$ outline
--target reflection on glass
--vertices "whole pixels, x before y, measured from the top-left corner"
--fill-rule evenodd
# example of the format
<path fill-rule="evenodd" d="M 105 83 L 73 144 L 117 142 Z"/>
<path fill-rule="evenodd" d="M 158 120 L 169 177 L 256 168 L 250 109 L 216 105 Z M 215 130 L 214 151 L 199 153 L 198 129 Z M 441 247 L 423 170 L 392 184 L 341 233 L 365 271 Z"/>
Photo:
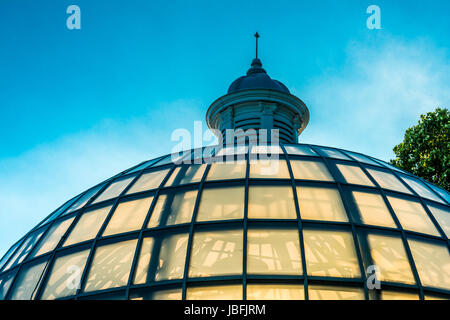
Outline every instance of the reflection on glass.
<path fill-rule="evenodd" d="M 312 149 L 307 146 L 297 145 L 284 145 L 285 149 L 288 154 L 297 155 L 313 156 L 317 156 L 317 155 Z"/>
<path fill-rule="evenodd" d="M 191 191 L 165 194 L 160 195 L 154 208 L 147 227 L 152 228 L 162 225 L 172 225 L 192 222 L 191 221 L 197 195 L 197 190 Z"/>
<path fill-rule="evenodd" d="M 345 155 L 341 152 L 337 150 L 326 148 L 320 148 L 320 149 L 324 155 L 328 157 L 337 159 L 350 160 L 350 158 Z"/>
<path fill-rule="evenodd" d="M 402 179 L 418 194 L 422 197 L 433 200 L 438 202 L 445 203 L 439 197 L 426 187 L 423 183 L 416 179 L 405 176 L 402 176 Z"/>
<path fill-rule="evenodd" d="M 247 284 L 247 300 L 304 300 L 304 289 L 303 285 L 281 284 Z"/>
<path fill-rule="evenodd" d="M 85 291 L 94 291 L 123 286 L 127 284 L 133 258 L 137 242 L 137 240 L 130 240 L 126 241 L 97 247 L 92 264 L 90 268 L 85 287 Z"/>
<path fill-rule="evenodd" d="M 134 178 L 134 176 L 126 179 L 121 179 L 123 180 L 116 181 L 111 184 L 95 199 L 93 203 L 96 203 L 114 198 L 119 196 L 122 192 L 129 184 Z"/>
<path fill-rule="evenodd" d="M 248 152 L 248 146 L 238 146 L 234 147 L 226 147 L 219 150 L 216 154 L 216 156 L 225 156 L 236 155 L 247 154 Z"/>
<path fill-rule="evenodd" d="M 251 150 L 251 154 L 266 154 L 264 155 L 271 154 L 283 154 L 283 152 L 280 146 L 276 145 L 254 145 Z"/>
<path fill-rule="evenodd" d="M 0 300 L 4 300 L 9 289 L 11 285 L 14 278 L 15 273 L 10 273 L 0 277 Z"/>
<path fill-rule="evenodd" d="M 248 248 L 247 272 L 251 274 L 273 274 L 302 275 L 302 268 L 300 251 L 299 234 L 297 229 L 249 229 L 248 232 L 247 248 Z"/>
<path fill-rule="evenodd" d="M 245 178 L 246 172 L 246 161 L 237 161 L 235 162 L 212 163 L 206 179 L 208 181 L 220 180 L 237 179 L 241 179 Z"/>
<path fill-rule="evenodd" d="M 297 217 L 294 204 L 292 188 L 291 186 L 250 186 L 249 189 L 248 217 L 252 219 L 296 219 Z"/>
<path fill-rule="evenodd" d="M 30 235 L 27 238 L 21 245 L 19 249 L 16 251 L 14 255 L 5 266 L 4 271 L 9 269 L 19 264 L 27 257 L 28 253 L 32 250 L 34 246 L 39 240 L 43 234 L 45 230 L 45 227 L 34 232 Z"/>
<path fill-rule="evenodd" d="M 405 292 L 394 291 L 382 290 L 381 293 L 381 300 L 419 300 L 419 298 L 418 294 L 416 294 Z"/>
<path fill-rule="evenodd" d="M 377 279 L 381 281 L 400 282 L 410 284 L 414 284 L 415 282 L 409 262 L 401 238 L 374 234 L 368 234 L 368 240 L 374 265 L 378 266 L 379 270 L 379 274 L 377 274 Z"/>
<path fill-rule="evenodd" d="M 290 162 L 294 178 L 297 179 L 311 180 L 328 181 L 334 181 L 334 180 L 326 167 L 322 162 L 314 161 L 292 160 Z"/>
<path fill-rule="evenodd" d="M 394 197 L 388 196 L 388 199 L 403 228 L 409 230 L 433 235 L 440 236 L 440 235 L 429 218 L 426 212 L 420 203 L 416 201 L 411 200 L 407 200 Z"/>
<path fill-rule="evenodd" d="M 52 226 L 43 239 L 36 247 L 33 254 L 33 257 L 40 255 L 55 249 L 60 240 L 74 219 L 74 217 L 58 222 Z"/>
<path fill-rule="evenodd" d="M 127 192 L 127 194 L 130 194 L 154 189 L 158 188 L 163 180 L 166 176 L 169 171 L 169 169 L 164 169 L 143 174 L 133 185 Z"/>
<path fill-rule="evenodd" d="M 285 159 L 274 159 L 270 160 L 268 159 L 266 160 L 250 160 L 250 178 L 267 178 L 290 179 L 289 171 Z"/>
<path fill-rule="evenodd" d="M 318 220 L 347 222 L 348 220 L 339 192 L 335 189 L 329 188 L 297 187 L 297 195 L 302 219 Z"/>
<path fill-rule="evenodd" d="M 309 285 L 308 287 L 309 299 L 312 300 L 365 300 L 364 292 L 362 288 L 329 286 L 315 285 Z"/>
<path fill-rule="evenodd" d="M 156 270 L 155 277 L 156 281 L 177 279 L 181 279 L 183 277 L 187 247 L 188 239 L 188 234 L 177 234 L 168 236 L 162 239 L 159 257 L 159 262 Z"/>
<path fill-rule="evenodd" d="M 20 241 L 12 246 L 8 251 L 3 257 L 0 261 L 0 271 L 5 263 L 6 265 L 6 263 L 14 253 L 15 251 L 19 246 L 22 242 Z"/>
<path fill-rule="evenodd" d="M 205 188 L 202 192 L 200 203 L 197 215 L 197 221 L 207 221 L 233 219 L 242 219 L 244 214 L 244 203 L 245 187 L 229 187 L 227 188 Z"/>
<path fill-rule="evenodd" d="M 373 186 L 373 184 L 367 176 L 360 167 L 352 165 L 346 165 L 338 164 L 336 165 L 345 179 L 346 182 L 352 184 L 364 185 L 369 186 Z"/>
<path fill-rule="evenodd" d="M 10 294 L 10 300 L 30 300 L 34 299 L 37 292 L 37 289 L 41 281 L 41 277 L 47 263 L 45 260 L 44 262 L 34 265 L 30 267 L 24 267 L 19 274 L 12 290 L 12 294 Z"/>
<path fill-rule="evenodd" d="M 43 293 L 40 299 L 49 300 L 73 295 L 77 292 L 78 285 L 75 281 L 74 274 L 78 274 L 81 276 L 85 266 L 90 250 L 86 250 L 74 253 L 57 258 L 54 263 Z"/>
<path fill-rule="evenodd" d="M 179 185 L 190 183 L 196 183 L 200 182 L 203 176 L 204 172 L 206 168 L 206 164 L 195 164 L 187 166 L 177 167 L 172 174 L 169 180 L 167 181 L 166 186 Z"/>
<path fill-rule="evenodd" d="M 430 210 L 437 221 L 443 230 L 447 237 L 448 238 L 450 238 L 450 211 L 446 210 L 442 207 L 432 206 L 434 205 L 428 205 L 429 210 Z"/>
<path fill-rule="evenodd" d="M 358 154 L 353 152 L 346 151 L 345 153 L 349 155 L 353 158 L 360 162 L 361 162 L 377 166 L 379 166 L 381 165 L 373 161 L 367 157 L 363 155 Z"/>
<path fill-rule="evenodd" d="M 151 255 L 153 251 L 154 243 L 154 238 L 148 237 L 143 239 L 141 247 L 139 259 L 137 264 L 135 273 L 134 278 L 134 284 L 141 284 L 146 283 L 150 280 L 149 277 L 149 267 L 150 263 Z"/>
<path fill-rule="evenodd" d="M 352 235 L 350 232 L 321 230 L 304 230 L 305 254 L 308 274 L 314 276 L 344 277 L 351 278 L 360 277 L 360 270 Z"/>
<path fill-rule="evenodd" d="M 381 195 L 372 193 L 358 192 L 354 191 L 352 193 L 359 211 L 361 219 L 364 224 L 373 225 L 383 226 L 387 227 L 396 228 L 395 223 Z"/>
<path fill-rule="evenodd" d="M 130 295 L 130 299 L 133 300 L 181 300 L 182 298 L 182 293 L 181 289 L 177 288 L 173 289 L 159 290 L 147 290 L 143 291 L 141 290 L 137 292 L 132 292 Z"/>
<path fill-rule="evenodd" d="M 153 199 L 153 197 L 149 197 L 142 199 L 131 201 L 122 202 L 118 205 L 113 214 L 103 234 L 103 236 L 132 231 L 136 230 L 141 229 L 148 212 Z"/>
<path fill-rule="evenodd" d="M 69 214 L 69 213 L 81 208 L 86 204 L 103 186 L 104 185 L 100 185 L 89 190 L 74 203 L 64 214 L 65 215 Z"/>
<path fill-rule="evenodd" d="M 242 285 L 224 285 L 222 286 L 218 286 L 196 287 L 188 287 L 186 293 L 186 299 L 189 300 L 242 300 Z"/>
<path fill-rule="evenodd" d="M 224 231 L 197 232 L 194 234 L 189 270 L 189 277 L 200 277 L 226 275 L 238 274 L 242 274 L 243 248 L 243 234 L 242 230 L 228 230 Z"/>
<path fill-rule="evenodd" d="M 382 171 L 381 170 L 367 169 L 367 170 L 370 174 L 383 189 L 389 189 L 401 192 L 410 194 L 411 193 L 393 174 Z"/>
<path fill-rule="evenodd" d="M 83 214 L 75 226 L 72 230 L 64 244 L 66 246 L 95 238 L 101 227 L 106 217 L 111 210 L 111 206 L 106 207 L 90 211 Z"/>
<path fill-rule="evenodd" d="M 410 239 L 408 241 L 413 257 L 422 285 L 425 286 L 435 287 L 450 290 L 450 257 L 448 247 L 439 243 L 431 243 Z"/>

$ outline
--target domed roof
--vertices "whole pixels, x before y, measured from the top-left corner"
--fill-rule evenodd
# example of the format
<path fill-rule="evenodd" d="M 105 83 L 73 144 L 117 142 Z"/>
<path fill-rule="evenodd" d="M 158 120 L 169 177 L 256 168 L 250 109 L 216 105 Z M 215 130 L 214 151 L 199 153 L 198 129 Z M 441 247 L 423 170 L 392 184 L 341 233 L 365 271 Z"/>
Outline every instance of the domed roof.
<path fill-rule="evenodd" d="M 240 77 L 233 82 L 230 86 L 228 90 L 228 94 L 244 90 L 253 89 L 266 89 L 280 91 L 286 93 L 290 93 L 288 89 L 284 84 L 279 81 L 270 78 L 270 77 L 262 67 L 260 59 L 256 58 L 252 60 L 251 68 L 247 72 L 245 76 Z"/>

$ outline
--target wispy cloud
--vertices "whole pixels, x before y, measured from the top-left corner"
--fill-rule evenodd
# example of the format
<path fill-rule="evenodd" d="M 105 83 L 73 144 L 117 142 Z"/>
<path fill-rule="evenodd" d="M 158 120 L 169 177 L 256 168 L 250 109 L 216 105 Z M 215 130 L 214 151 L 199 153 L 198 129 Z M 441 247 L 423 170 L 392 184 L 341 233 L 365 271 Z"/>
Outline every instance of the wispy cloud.
<path fill-rule="evenodd" d="M 311 111 L 311 122 L 301 137 L 301 141 L 340 147 L 364 153 L 387 160 L 393 158 L 392 147 L 402 141 L 405 130 L 417 122 L 420 115 L 439 107 L 448 107 L 450 100 L 450 60 L 447 52 L 422 39 L 408 42 L 389 37 L 380 47 L 357 43 L 350 43 L 347 50 L 347 61 L 337 70 L 326 70 L 318 77 L 312 80 L 310 84 L 300 91 L 292 90 L 304 99 Z"/>

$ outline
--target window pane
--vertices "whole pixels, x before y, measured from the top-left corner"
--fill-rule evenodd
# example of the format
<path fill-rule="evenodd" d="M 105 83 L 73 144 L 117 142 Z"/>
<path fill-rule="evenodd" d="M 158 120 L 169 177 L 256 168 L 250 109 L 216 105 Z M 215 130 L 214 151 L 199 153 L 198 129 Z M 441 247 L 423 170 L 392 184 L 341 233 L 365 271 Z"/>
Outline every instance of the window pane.
<path fill-rule="evenodd" d="M 117 207 L 114 212 L 103 234 L 103 236 L 132 231 L 136 230 L 141 229 L 148 212 L 153 199 L 153 197 L 146 198 L 132 201 L 121 202 Z"/>
<path fill-rule="evenodd" d="M 260 229 L 249 229 L 247 242 L 248 249 L 247 272 L 251 274 L 273 274 L 302 275 L 302 268 L 300 251 L 299 234 L 298 230 L 294 229 L 291 230 L 287 229 L 274 230 Z"/>
<path fill-rule="evenodd" d="M 8 250 L 8 251 L 3 257 L 0 262 L 0 271 L 5 263 L 6 265 L 6 263 L 14 253 L 15 251 L 19 246 L 19 245 L 23 242 L 19 241 L 12 247 Z"/>
<path fill-rule="evenodd" d="M 310 148 L 306 146 L 298 145 L 289 145 L 291 146 L 285 145 L 285 149 L 288 154 L 297 155 L 316 156 L 318 155 Z"/>
<path fill-rule="evenodd" d="M 308 274 L 314 276 L 347 277 L 351 278 L 360 277 L 360 271 L 352 235 L 350 232 L 338 231 L 312 230 L 304 230 L 305 251 Z"/>
<path fill-rule="evenodd" d="M 130 240 L 97 247 L 92 264 L 90 268 L 86 284 L 85 291 L 94 291 L 123 286 L 127 284 L 133 258 L 137 242 L 137 240 Z"/>
<path fill-rule="evenodd" d="M 276 219 L 297 219 L 294 202 L 292 188 L 291 186 L 250 186 L 249 191 L 248 217 L 252 219 L 265 219 L 269 218 Z"/>
<path fill-rule="evenodd" d="M 66 246 L 95 238 L 101 227 L 106 217 L 111 209 L 111 205 L 106 207 L 86 212 L 82 215 L 68 237 L 64 244 Z"/>
<path fill-rule="evenodd" d="M 103 186 L 104 185 L 100 185 L 89 190 L 72 205 L 64 214 L 65 215 L 69 214 L 69 213 L 82 208 L 88 202 Z"/>
<path fill-rule="evenodd" d="M 367 176 L 360 167 L 351 165 L 347 165 L 337 164 L 337 166 L 341 173 L 344 177 L 346 182 L 352 184 L 364 185 L 369 186 L 373 186 L 373 184 Z"/>
<path fill-rule="evenodd" d="M 435 287 L 450 290 L 450 255 L 447 246 L 438 244 L 431 243 L 409 239 L 408 242 L 410 246 L 413 257 L 422 285 L 425 286 Z"/>
<path fill-rule="evenodd" d="M 132 292 L 130 295 L 130 299 L 133 300 L 181 300 L 182 298 L 182 293 L 181 289 L 175 288 L 176 289 L 158 290 L 140 290 L 136 292 Z"/>
<path fill-rule="evenodd" d="M 153 251 L 154 244 L 154 240 L 151 236 L 147 238 L 144 238 L 142 243 L 141 248 L 140 254 L 134 277 L 134 284 L 141 284 L 146 283 L 150 280 L 149 277 L 149 267 L 150 263 L 151 255 Z"/>
<path fill-rule="evenodd" d="M 275 160 L 250 160 L 250 178 L 273 178 L 286 179 L 290 179 L 289 171 L 285 160 L 281 159 Z"/>
<path fill-rule="evenodd" d="M 244 214 L 244 203 L 245 187 L 230 187 L 228 188 L 221 188 L 205 189 L 203 190 L 197 216 L 197 221 L 207 221 L 233 219 L 242 219 Z"/>
<path fill-rule="evenodd" d="M 361 162 L 377 166 L 379 166 L 381 165 L 373 161 L 367 157 L 359 154 L 347 151 L 345 153 L 349 155 L 353 158 L 360 162 Z"/>
<path fill-rule="evenodd" d="M 364 224 L 373 225 L 383 226 L 387 227 L 396 228 L 395 223 L 381 195 L 377 194 L 368 193 L 362 192 L 358 192 L 354 191 L 352 194 L 355 200 L 358 209 L 360 214 L 361 219 Z"/>
<path fill-rule="evenodd" d="M 169 171 L 169 169 L 164 169 L 166 170 L 162 170 L 150 172 L 142 175 L 127 192 L 127 194 L 130 194 L 154 189 L 158 188 L 165 177 Z"/>
<path fill-rule="evenodd" d="M 264 155 L 271 154 L 283 154 L 283 152 L 280 146 L 276 145 L 253 145 L 252 149 L 251 150 L 251 154 L 266 154 Z"/>
<path fill-rule="evenodd" d="M 234 162 L 212 163 L 207 177 L 207 181 L 220 180 L 237 179 L 241 179 L 245 178 L 246 174 L 246 161 L 236 161 Z"/>
<path fill-rule="evenodd" d="M 196 183 L 200 182 L 203 176 L 204 172 L 206 168 L 206 164 L 193 164 L 193 165 L 178 167 L 175 169 L 170 178 L 166 184 L 166 186 L 176 185 L 180 185 L 190 183 Z"/>
<path fill-rule="evenodd" d="M 73 221 L 74 217 L 58 222 L 54 225 L 51 228 L 47 233 L 45 237 L 36 247 L 32 256 L 35 257 L 55 249 L 60 240 Z"/>
<path fill-rule="evenodd" d="M 409 230 L 433 235 L 440 236 L 440 235 L 432 223 L 423 207 L 419 202 L 392 197 L 388 195 L 388 199 L 403 228 Z"/>
<path fill-rule="evenodd" d="M 363 289 L 360 288 L 346 287 L 322 286 L 320 285 L 309 285 L 308 287 L 309 299 L 312 300 L 364 300 L 365 298 Z"/>
<path fill-rule="evenodd" d="M 41 277 L 47 263 L 46 261 L 30 267 L 24 267 L 18 276 L 16 281 L 10 297 L 11 300 L 33 300 L 37 292 L 37 289 L 41 281 Z"/>
<path fill-rule="evenodd" d="M 297 187 L 297 194 L 299 203 L 301 218 L 304 219 L 348 222 L 348 219 L 339 193 L 337 189 L 326 188 L 301 187 Z"/>
<path fill-rule="evenodd" d="M 188 287 L 186 293 L 186 299 L 189 300 L 242 300 L 242 285 L 225 285 L 223 286 L 219 286 L 197 287 Z"/>
<path fill-rule="evenodd" d="M 236 147 L 226 147 L 219 150 L 216 154 L 217 157 L 225 156 L 244 155 L 248 153 L 248 146 L 238 146 Z"/>
<path fill-rule="evenodd" d="M 430 210 L 437 221 L 443 230 L 447 237 L 448 238 L 450 238 L 450 212 L 440 207 L 429 205 L 428 206 L 429 210 Z"/>
<path fill-rule="evenodd" d="M 409 292 L 390 291 L 382 290 L 381 293 L 381 300 L 419 300 L 419 298 L 418 294 L 408 293 Z"/>
<path fill-rule="evenodd" d="M 418 194 L 422 197 L 436 201 L 441 203 L 445 203 L 439 197 L 426 187 L 423 183 L 416 179 L 410 178 L 402 175 L 402 179 Z"/>
<path fill-rule="evenodd" d="M 114 182 L 110 185 L 95 199 L 93 203 L 96 203 L 114 198 L 119 196 L 122 192 L 129 184 L 134 178 L 134 176 L 126 179 L 121 180 Z"/>
<path fill-rule="evenodd" d="M 345 155 L 341 152 L 337 150 L 325 148 L 320 148 L 320 149 L 325 156 L 328 157 L 338 159 L 351 160 L 350 158 Z"/>
<path fill-rule="evenodd" d="M 373 234 L 368 234 L 368 240 L 374 265 L 378 265 L 380 273 L 376 275 L 379 281 L 385 281 L 400 282 L 410 284 L 414 284 L 415 282 L 402 240 L 396 237 Z"/>
<path fill-rule="evenodd" d="M 0 300 L 4 300 L 9 289 L 11 285 L 14 278 L 15 273 L 10 273 L 5 275 L 0 278 Z"/>
<path fill-rule="evenodd" d="M 303 285 L 277 284 L 247 284 L 247 300 L 304 300 L 304 289 Z"/>
<path fill-rule="evenodd" d="M 450 203 L 450 193 L 447 192 L 447 191 L 440 188 L 430 183 L 425 183 L 431 188 L 443 198 L 449 203 Z"/>
<path fill-rule="evenodd" d="M 77 273 L 81 276 L 85 266 L 90 250 L 83 250 L 85 251 L 78 252 L 57 258 L 54 263 L 43 293 L 40 299 L 46 300 L 75 295 L 79 284 L 75 283 L 75 278 L 73 276 Z"/>
<path fill-rule="evenodd" d="M 162 239 L 158 266 L 155 275 L 155 281 L 178 279 L 183 279 L 188 239 L 188 234 L 177 234 L 168 236 Z"/>
<path fill-rule="evenodd" d="M 9 261 L 6 265 L 3 271 L 7 270 L 10 268 L 15 266 L 23 261 L 31 250 L 32 250 L 34 246 L 41 237 L 43 233 L 46 229 L 44 228 L 34 232 L 30 235 L 28 237 L 22 244 L 20 248 L 16 251 L 14 255 Z"/>
<path fill-rule="evenodd" d="M 242 274 L 243 246 L 243 234 L 242 230 L 227 230 L 225 231 L 197 232 L 194 234 L 190 264 L 189 269 L 189 277 L 197 277 Z"/>
<path fill-rule="evenodd" d="M 371 169 L 367 169 L 367 170 L 370 174 L 377 182 L 383 189 L 389 189 L 393 190 L 410 194 L 411 193 L 393 174 L 378 170 Z"/>
<path fill-rule="evenodd" d="M 334 180 L 325 165 L 321 162 L 315 161 L 311 161 L 291 160 L 290 162 L 294 178 L 297 179 L 311 180 L 330 181 L 334 181 Z"/>
<path fill-rule="evenodd" d="M 192 222 L 191 221 L 197 195 L 197 190 L 193 191 L 181 192 L 178 193 L 162 194 L 158 198 L 147 227 L 152 228 L 162 225 L 172 225 Z M 167 221 L 163 220 L 167 218 Z"/>

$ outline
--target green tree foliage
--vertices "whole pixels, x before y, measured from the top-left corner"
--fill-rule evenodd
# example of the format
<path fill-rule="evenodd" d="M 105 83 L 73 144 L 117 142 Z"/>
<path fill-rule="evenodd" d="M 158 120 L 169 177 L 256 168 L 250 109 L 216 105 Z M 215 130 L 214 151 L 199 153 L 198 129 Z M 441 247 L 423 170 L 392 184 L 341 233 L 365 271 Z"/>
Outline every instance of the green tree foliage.
<path fill-rule="evenodd" d="M 404 141 L 395 146 L 393 150 L 396 156 L 391 162 L 393 165 L 410 172 L 449 191 L 450 189 L 450 113 L 448 109 L 443 109 L 437 108 L 434 112 L 430 112 L 425 115 L 422 114 L 418 124 L 406 130 L 404 137 Z"/>

